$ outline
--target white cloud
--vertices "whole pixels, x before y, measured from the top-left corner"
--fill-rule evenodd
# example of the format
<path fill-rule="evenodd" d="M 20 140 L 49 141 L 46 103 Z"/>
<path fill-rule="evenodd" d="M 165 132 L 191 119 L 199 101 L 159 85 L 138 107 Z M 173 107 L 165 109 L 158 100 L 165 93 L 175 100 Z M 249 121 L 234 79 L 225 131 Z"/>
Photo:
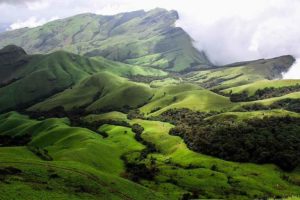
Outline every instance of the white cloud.
<path fill-rule="evenodd" d="M 91 12 L 99 14 L 113 14 L 141 9 L 148 10 L 157 7 L 162 7 L 168 9 L 174 9 L 179 11 L 180 19 L 176 25 L 184 28 L 192 37 L 195 41 L 195 46 L 200 49 L 205 51 L 211 60 L 216 64 L 225 64 L 239 61 L 274 57 L 289 54 L 300 58 L 300 26 L 298 26 L 300 19 L 300 0 L 196 0 L 149 0 L 145 1 L 137 0 L 63 0 L 37 0 L 33 2 L 29 0 L 21 9 L 19 6 L 0 5 L 0 12 L 2 16 L 0 19 L 0 23 L 13 23 L 10 28 L 15 28 L 27 26 L 31 27 L 43 24 L 53 16 L 58 16 L 61 18 L 85 12 Z M 36 16 L 36 18 L 29 20 L 30 16 Z M 17 0 L 13 2 L 21 2 Z M 17 13 L 13 15 L 10 13 Z"/>
<path fill-rule="evenodd" d="M 40 26 L 50 21 L 52 21 L 58 19 L 58 17 L 54 17 L 48 20 L 44 19 L 45 18 L 39 19 L 38 19 L 35 17 L 32 17 L 28 18 L 28 19 L 24 21 L 18 20 L 18 21 L 14 23 L 9 26 L 8 30 L 12 30 L 28 27 L 28 28 L 32 28 L 35 27 Z"/>
<path fill-rule="evenodd" d="M 284 79 L 300 79 L 300 58 L 297 58 L 296 61 L 287 73 L 284 73 L 283 76 Z"/>
<path fill-rule="evenodd" d="M 39 10 L 43 9 L 48 8 L 50 4 L 49 3 L 48 1 L 34 1 L 30 2 L 26 2 L 26 5 L 28 9 L 33 11 L 35 10 Z"/>

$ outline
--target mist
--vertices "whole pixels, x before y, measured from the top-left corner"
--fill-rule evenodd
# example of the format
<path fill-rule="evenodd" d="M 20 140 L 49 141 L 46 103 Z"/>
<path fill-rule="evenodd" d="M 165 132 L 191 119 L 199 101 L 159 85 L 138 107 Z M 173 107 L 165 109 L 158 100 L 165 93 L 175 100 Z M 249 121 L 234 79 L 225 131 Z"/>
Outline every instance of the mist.
<path fill-rule="evenodd" d="M 194 42 L 195 47 L 204 51 L 212 62 L 217 65 L 221 65 L 241 61 L 275 57 L 283 55 L 291 55 L 296 58 L 300 58 L 300 26 L 298 25 L 300 21 L 300 1 L 296 0 L 217 0 L 188 0 L 184 1 L 178 0 L 153 0 L 149 1 L 131 0 L 67 0 L 63 1 L 57 0 L 0 1 L 0 10 L 2 17 L 0 24 L 9 24 L 8 29 L 15 29 L 25 27 L 33 27 L 41 25 L 53 19 L 62 18 L 85 12 L 90 12 L 98 14 L 113 14 L 141 9 L 148 10 L 158 7 L 177 10 L 180 17 L 176 24 L 190 34 Z M 291 73 L 296 78 L 300 78 L 300 67 L 298 61 L 284 77 L 292 78 Z M 18 17 L 10 15 L 13 13 L 18 13 Z"/>

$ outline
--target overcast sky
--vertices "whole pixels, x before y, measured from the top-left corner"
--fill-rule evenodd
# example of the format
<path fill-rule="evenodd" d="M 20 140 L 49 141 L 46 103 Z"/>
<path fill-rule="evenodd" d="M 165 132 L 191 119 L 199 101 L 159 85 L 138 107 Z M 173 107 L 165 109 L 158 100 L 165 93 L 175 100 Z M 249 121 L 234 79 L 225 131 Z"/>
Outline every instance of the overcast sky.
<path fill-rule="evenodd" d="M 0 29 L 4 30 L 38 26 L 52 20 L 86 12 L 91 12 L 99 14 L 114 14 L 120 12 L 131 11 L 141 9 L 148 10 L 157 7 L 178 10 L 180 18 L 176 25 L 184 28 L 192 37 L 195 41 L 195 46 L 200 49 L 205 51 L 211 60 L 216 64 L 225 64 L 238 61 L 274 57 L 287 54 L 300 58 L 300 0 L 77 0 L 0 0 Z"/>

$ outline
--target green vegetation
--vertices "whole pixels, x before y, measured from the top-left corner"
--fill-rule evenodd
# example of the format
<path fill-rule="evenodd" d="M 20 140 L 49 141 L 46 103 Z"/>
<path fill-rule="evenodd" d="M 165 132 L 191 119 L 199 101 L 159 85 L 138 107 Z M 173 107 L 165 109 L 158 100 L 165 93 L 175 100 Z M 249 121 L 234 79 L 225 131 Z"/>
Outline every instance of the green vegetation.
<path fill-rule="evenodd" d="M 182 71 L 188 69 L 210 68 L 210 63 L 203 52 L 200 52 L 193 47 L 191 38 L 183 29 L 174 26 L 178 16 L 177 11 L 169 11 L 157 8 L 146 12 L 141 10 L 137 11 L 109 16 L 90 14 L 83 14 L 65 19 L 53 21 L 42 26 L 30 29 L 23 29 L 6 32 L 0 34 L 0 46 L 3 47 L 12 43 L 22 47 L 28 52 L 32 54 L 41 53 L 51 53 L 55 51 L 62 50 L 91 57 L 96 56 L 102 56 L 111 60 L 115 60 L 130 64 L 142 66 L 149 66 L 164 69 L 171 71 Z"/>
<path fill-rule="evenodd" d="M 225 66 L 221 68 L 217 68 L 208 70 L 200 71 L 193 72 L 186 75 L 185 74 L 185 78 L 190 81 L 198 83 L 204 87 L 209 88 L 215 90 L 222 90 L 251 83 L 258 81 L 280 78 L 282 78 L 282 72 L 286 72 L 295 60 L 292 56 L 283 56 L 281 57 L 264 60 L 253 61 Z"/>
<path fill-rule="evenodd" d="M 30 53 L 49 53 L 43 54 L 27 55 L 23 49 L 12 44 L 0 50 L 0 106 L 0 159 L 0 199 L 114 199 L 154 199 L 259 199 L 278 198 L 297 199 L 300 194 L 300 80 L 277 80 L 288 70 L 295 60 L 292 56 L 283 56 L 276 58 L 236 63 L 224 66 L 212 66 L 204 54 L 193 47 L 191 38 L 180 28 L 174 25 L 178 17 L 177 11 L 167 11 L 163 9 L 155 9 L 147 12 L 139 11 L 108 16 L 85 14 L 51 22 L 43 26 L 0 33 L 0 47 L 14 42 L 23 47 Z"/>

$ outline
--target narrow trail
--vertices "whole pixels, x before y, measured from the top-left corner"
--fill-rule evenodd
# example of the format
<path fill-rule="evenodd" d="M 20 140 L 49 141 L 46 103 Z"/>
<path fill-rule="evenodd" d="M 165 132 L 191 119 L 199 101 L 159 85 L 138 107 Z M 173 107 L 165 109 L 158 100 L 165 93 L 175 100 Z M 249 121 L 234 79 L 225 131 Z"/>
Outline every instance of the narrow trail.
<path fill-rule="evenodd" d="M 16 164 L 27 165 L 33 165 L 46 167 L 50 168 L 59 169 L 75 173 L 79 174 L 88 178 L 94 181 L 99 185 L 102 187 L 105 187 L 109 189 L 109 192 L 116 194 L 122 199 L 127 200 L 134 200 L 133 198 L 113 188 L 108 184 L 104 182 L 96 176 L 93 175 L 88 173 L 73 169 L 70 168 L 57 166 L 53 164 L 49 163 L 45 164 L 39 163 L 21 162 L 20 162 L 14 161 L 16 162 L 0 162 L 0 165 Z"/>

